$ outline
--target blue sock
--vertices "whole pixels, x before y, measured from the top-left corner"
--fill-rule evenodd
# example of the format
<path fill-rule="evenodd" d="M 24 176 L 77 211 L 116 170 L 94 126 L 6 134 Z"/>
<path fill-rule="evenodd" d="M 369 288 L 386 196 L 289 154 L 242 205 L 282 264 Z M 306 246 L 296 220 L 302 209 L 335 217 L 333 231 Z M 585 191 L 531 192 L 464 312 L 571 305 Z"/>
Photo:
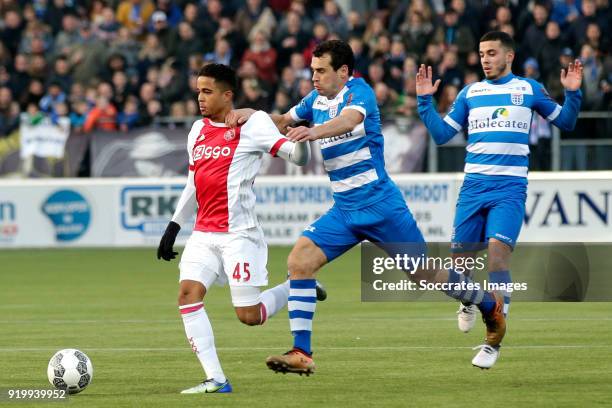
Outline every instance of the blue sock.
<path fill-rule="evenodd" d="M 297 348 L 311 355 L 311 343 L 312 321 L 316 306 L 316 279 L 303 279 L 301 280 L 290 280 L 288 307 L 291 331 L 294 338 L 294 348 Z"/>
<path fill-rule="evenodd" d="M 501 271 L 493 271 L 488 273 L 489 277 L 489 281 L 492 283 L 502 283 L 507 284 L 512 283 L 511 275 L 509 270 L 503 270 Z M 504 303 L 503 312 L 506 317 L 509 311 L 509 307 L 511 300 L 511 293 L 507 291 L 502 291 L 504 298 Z"/>
<path fill-rule="evenodd" d="M 463 289 L 459 288 L 452 290 L 444 291 L 449 296 L 464 302 L 471 303 L 478 305 L 484 301 L 488 300 L 486 293 L 482 288 L 482 285 L 478 284 L 478 288 L 475 288 L 476 284 L 472 279 L 464 274 L 460 274 L 451 269 L 448 270 L 449 275 L 448 279 L 448 283 L 453 284 L 462 284 Z M 472 289 L 468 289 L 469 284 L 473 284 Z"/>

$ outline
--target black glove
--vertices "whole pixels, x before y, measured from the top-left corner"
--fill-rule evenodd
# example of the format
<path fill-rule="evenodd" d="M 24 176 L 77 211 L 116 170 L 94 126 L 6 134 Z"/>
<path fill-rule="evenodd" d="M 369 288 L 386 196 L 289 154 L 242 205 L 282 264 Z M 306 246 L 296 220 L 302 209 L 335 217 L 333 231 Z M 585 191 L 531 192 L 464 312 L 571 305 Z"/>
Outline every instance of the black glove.
<path fill-rule="evenodd" d="M 169 261 L 175 258 L 178 253 L 173 250 L 173 246 L 176 238 L 181 228 L 179 224 L 175 222 L 170 221 L 161 239 L 157 252 L 157 259 L 162 259 Z"/>

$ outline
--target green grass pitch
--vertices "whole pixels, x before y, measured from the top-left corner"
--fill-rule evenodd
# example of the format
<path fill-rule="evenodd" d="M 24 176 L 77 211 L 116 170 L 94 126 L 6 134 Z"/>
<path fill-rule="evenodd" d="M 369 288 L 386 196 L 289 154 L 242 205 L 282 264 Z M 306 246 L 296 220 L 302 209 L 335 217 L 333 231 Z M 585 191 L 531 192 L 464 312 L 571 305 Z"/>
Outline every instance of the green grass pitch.
<path fill-rule="evenodd" d="M 113 250 L 25 250 L 0 252 L 0 389 L 49 388 L 46 376 L 47 361 L 57 349 L 73 347 L 88 353 L 94 365 L 94 381 L 83 393 L 69 398 L 68 407 L 238 407 L 395 406 L 436 407 L 522 406 L 579 407 L 612 406 L 612 305 L 608 303 L 514 303 L 500 359 L 494 368 L 485 372 L 470 365 L 474 352 L 470 348 L 481 343 L 485 329 L 480 322 L 472 333 L 464 334 L 456 330 L 455 303 L 360 303 L 359 253 L 356 249 L 326 267 L 319 275 L 330 293 L 327 302 L 317 304 L 313 342 L 317 372 L 311 377 L 275 374 L 264 366 L 267 355 L 286 351 L 292 343 L 285 310 L 261 327 L 245 327 L 235 317 L 227 288 L 215 288 L 204 300 L 215 332 L 218 350 L 225 372 L 234 387 L 233 395 L 179 395 L 179 391 L 202 381 L 203 373 L 186 340 L 176 304 L 178 264 L 156 261 L 153 249 Z M 270 284 L 278 284 L 285 276 L 288 248 L 270 248 Z M 0 396 L 0 404 L 17 407 L 40 406 L 44 404 L 12 403 Z"/>

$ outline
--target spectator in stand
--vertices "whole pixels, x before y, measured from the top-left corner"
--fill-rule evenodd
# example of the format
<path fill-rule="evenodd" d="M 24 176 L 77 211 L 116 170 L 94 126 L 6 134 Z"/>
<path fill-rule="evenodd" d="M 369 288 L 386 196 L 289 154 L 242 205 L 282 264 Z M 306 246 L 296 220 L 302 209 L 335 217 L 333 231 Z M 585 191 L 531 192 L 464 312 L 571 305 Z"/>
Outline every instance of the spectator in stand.
<path fill-rule="evenodd" d="M 300 100 L 307 96 L 313 89 L 312 81 L 309 79 L 300 79 L 298 85 L 298 97 Z"/>
<path fill-rule="evenodd" d="M 545 30 L 546 39 L 542 46 L 538 50 L 537 54 L 535 56 L 539 64 L 542 78 L 547 78 L 552 73 L 558 74 L 559 69 L 558 66 L 558 60 L 562 49 L 561 34 L 560 28 L 557 22 L 553 21 L 549 21 L 546 26 L 546 32 Z"/>
<path fill-rule="evenodd" d="M 303 52 L 305 64 L 309 66 L 312 58 L 312 53 L 317 45 L 328 39 L 330 34 L 328 28 L 326 24 L 321 22 L 316 22 L 313 27 L 313 35 L 306 48 Z"/>
<path fill-rule="evenodd" d="M 123 110 L 118 114 L 117 118 L 117 122 L 119 130 L 123 132 L 126 132 L 133 129 L 139 122 L 140 118 L 138 107 L 138 99 L 134 96 L 130 96 L 125 102 Z"/>
<path fill-rule="evenodd" d="M 386 29 L 382 18 L 377 16 L 373 16 L 368 22 L 362 39 L 364 41 L 365 47 L 369 50 L 375 47 L 377 43 L 380 36 L 387 35 L 388 33 Z"/>
<path fill-rule="evenodd" d="M 369 82 L 370 86 L 374 88 L 376 84 L 384 82 L 384 77 L 385 73 L 383 65 L 379 63 L 372 63 L 368 68 L 367 82 Z"/>
<path fill-rule="evenodd" d="M 146 37 L 146 39 L 138 54 L 137 70 L 142 78 L 150 68 L 160 66 L 164 61 L 167 56 L 166 48 L 160 43 L 159 39 L 155 33 L 149 33 Z"/>
<path fill-rule="evenodd" d="M 172 103 L 182 100 L 186 92 L 188 92 L 188 88 L 185 75 L 181 71 L 179 63 L 175 61 L 169 60 L 161 68 L 158 84 L 160 102 L 162 102 L 163 106 L 169 107 Z"/>
<path fill-rule="evenodd" d="M 98 77 L 106 63 L 107 57 L 107 49 L 103 42 L 98 39 L 93 35 L 89 23 L 86 22 L 81 25 L 80 32 L 81 40 L 77 45 L 73 46 L 70 53 L 69 53 L 73 76 L 74 81 L 84 84 L 88 83 L 93 79 Z"/>
<path fill-rule="evenodd" d="M 83 128 L 84 132 L 88 133 L 95 130 L 112 131 L 117 131 L 117 111 L 108 98 L 104 96 L 98 96 L 96 100 L 96 104 L 87 115 Z"/>
<path fill-rule="evenodd" d="M 73 131 L 78 133 L 82 133 L 85 122 L 90 109 L 89 105 L 85 99 L 72 103 L 72 110 L 69 116 L 71 125 Z"/>
<path fill-rule="evenodd" d="M 444 14 L 443 21 L 443 25 L 439 27 L 434 36 L 436 42 L 444 44 L 446 48 L 453 46 L 455 46 L 459 55 L 465 57 L 470 52 L 474 50 L 476 46 L 475 40 L 470 30 L 467 26 L 462 26 L 458 25 L 459 21 L 459 16 L 456 11 L 452 9 L 448 9 Z"/>
<path fill-rule="evenodd" d="M 476 39 L 481 37 L 480 30 L 480 11 L 468 4 L 466 4 L 466 0 L 451 0 L 450 7 L 458 13 L 459 19 L 458 25 L 467 27 L 470 29 L 472 36 Z"/>
<path fill-rule="evenodd" d="M 426 14 L 411 7 L 407 12 L 406 21 L 399 26 L 399 31 L 407 45 L 407 51 L 420 55 L 424 53 L 428 43 L 430 42 L 434 34 L 434 26 L 431 20 L 427 19 Z"/>
<path fill-rule="evenodd" d="M 158 38 L 158 41 L 169 56 L 173 56 L 175 54 L 178 43 L 178 36 L 175 28 L 169 25 L 166 15 L 163 11 L 156 11 L 152 16 L 151 20 L 152 22 L 152 27 L 149 32 L 152 33 Z M 148 40 L 151 33 L 147 37 Z"/>
<path fill-rule="evenodd" d="M 176 52 L 175 57 L 182 67 L 187 67 L 189 56 L 195 53 L 202 53 L 204 46 L 202 40 L 196 36 L 195 31 L 191 25 L 185 22 L 181 22 L 178 27 L 179 42 L 176 48 Z"/>
<path fill-rule="evenodd" d="M 379 109 L 382 121 L 386 120 L 393 119 L 396 112 L 396 105 L 398 97 L 397 93 L 386 85 L 384 82 L 378 82 L 374 87 L 374 91 L 377 105 Z"/>
<path fill-rule="evenodd" d="M 166 18 L 168 26 L 172 28 L 177 27 L 180 22 L 183 18 L 181 7 L 178 6 L 174 0 L 157 0 L 157 11 L 163 13 Z"/>
<path fill-rule="evenodd" d="M 0 31 L 0 40 L 8 49 L 12 56 L 17 54 L 17 50 L 21 41 L 22 32 L 25 27 L 22 17 L 16 9 L 8 9 L 4 15 L 4 25 Z"/>
<path fill-rule="evenodd" d="M 232 19 L 225 17 L 220 19 L 219 27 L 217 31 L 214 35 L 215 41 L 222 39 L 224 39 L 228 41 L 232 50 L 235 55 L 235 62 L 240 61 L 241 58 L 248 46 L 247 41 L 237 29 Z"/>
<path fill-rule="evenodd" d="M 576 0 L 558 0 L 553 2 L 553 8 L 550 15 L 551 20 L 557 23 L 562 29 L 566 29 L 579 15 L 579 11 L 576 5 Z"/>
<path fill-rule="evenodd" d="M 207 53 L 204 56 L 204 60 L 207 62 L 222 64 L 231 66 L 235 66 L 235 61 L 232 49 L 228 41 L 223 38 L 220 39 L 215 42 L 215 48 L 213 52 Z"/>
<path fill-rule="evenodd" d="M 548 19 L 548 10 L 544 4 L 536 3 L 533 8 L 533 21 L 527 28 L 524 35 L 521 47 L 521 51 L 525 57 L 535 56 L 540 48 L 545 45 L 546 39 L 545 32 Z"/>
<path fill-rule="evenodd" d="M 339 35 L 340 38 L 346 40 L 348 36 L 348 24 L 346 19 L 342 13 L 335 0 L 324 0 L 323 4 L 323 8 L 322 12 L 318 15 L 318 21 L 324 22 L 330 30 Z"/>
<path fill-rule="evenodd" d="M 73 50 L 74 46 L 81 42 L 81 36 L 79 30 L 80 23 L 76 15 L 70 14 L 62 16 L 62 30 L 57 35 L 54 42 L 54 55 L 68 55 Z"/>
<path fill-rule="evenodd" d="M 55 105 L 59 103 L 65 103 L 67 99 L 66 95 L 63 91 L 59 83 L 55 82 L 50 83 L 46 94 L 42 98 L 39 103 L 39 106 L 42 112 L 51 115 L 57 114 L 55 109 Z"/>
<path fill-rule="evenodd" d="M 244 38 L 249 38 L 252 32 L 255 27 L 260 30 L 267 30 L 268 36 L 275 28 L 276 24 L 276 20 L 272 11 L 270 8 L 264 5 L 262 0 L 246 0 L 246 7 L 241 8 L 237 13 L 235 17 L 236 26 Z"/>
<path fill-rule="evenodd" d="M 598 24 L 598 19 L 596 13 L 596 4 L 594 0 L 582 0 L 581 7 L 581 13 L 569 26 L 565 33 L 565 37 L 564 39 L 565 43 L 574 47 L 574 51 L 580 51 L 580 45 L 585 42 L 587 28 L 590 23 Z"/>
<path fill-rule="evenodd" d="M 591 46 L 596 52 L 597 56 L 606 55 L 610 55 L 610 40 L 607 38 L 602 38 L 602 31 L 599 26 L 595 23 L 589 23 L 586 30 L 585 39 L 581 45 L 587 44 Z"/>
<path fill-rule="evenodd" d="M 278 51 L 278 60 L 279 66 L 286 66 L 289 62 L 290 55 L 295 52 L 300 52 L 305 48 L 308 43 L 309 38 L 306 32 L 304 32 L 301 26 L 301 16 L 296 12 L 289 12 L 281 23 L 277 31 L 274 42 Z"/>
<path fill-rule="evenodd" d="M 121 26 L 121 25 L 116 19 L 114 11 L 112 8 L 107 6 L 102 9 L 101 21 L 94 23 L 93 28 L 94 35 L 106 43 L 109 44 L 115 40 L 118 35 L 118 32 Z"/>
<path fill-rule="evenodd" d="M 237 106 L 259 110 L 268 111 L 270 108 L 268 98 L 268 96 L 257 79 L 246 79 L 242 81 L 242 92 L 237 101 Z"/>
<path fill-rule="evenodd" d="M 355 37 L 362 38 L 364 34 L 366 29 L 366 25 L 363 16 L 357 10 L 352 10 L 347 14 L 348 33 L 347 35 L 349 39 Z"/>
<path fill-rule="evenodd" d="M 23 93 L 19 102 L 22 108 L 30 104 L 34 104 L 38 107 L 40 101 L 44 95 L 45 89 L 43 83 L 40 79 L 31 78 L 28 85 L 26 92 Z"/>
<path fill-rule="evenodd" d="M 458 64 L 459 58 L 457 54 L 454 50 L 449 50 L 444 52 L 443 56 L 438 68 L 438 75 L 441 77 L 442 81 L 441 85 L 443 86 L 452 85 L 458 88 L 462 88 L 463 84 L 463 72 L 459 69 Z"/>
<path fill-rule="evenodd" d="M 364 43 L 361 37 L 354 36 L 349 39 L 349 44 L 353 52 L 355 60 L 355 63 L 353 76 L 358 77 L 364 77 L 367 73 L 368 67 L 371 63 L 370 59 L 365 51 L 364 47 Z"/>
<path fill-rule="evenodd" d="M 130 34 L 138 38 L 143 38 L 146 31 L 146 26 L 155 9 L 153 2 L 149 0 L 124 0 L 119 3 L 116 14 L 116 19 L 121 25 L 129 30 Z"/>
<path fill-rule="evenodd" d="M 275 49 L 271 47 L 267 32 L 263 30 L 254 30 L 250 37 L 250 47 L 244 54 L 241 62 L 249 61 L 253 62 L 257 67 L 258 77 L 269 85 L 273 84 L 277 80 L 276 67 L 277 54 Z"/>
<path fill-rule="evenodd" d="M 387 79 L 386 83 L 391 87 L 391 89 L 397 93 L 401 93 L 401 91 L 403 84 L 402 70 L 404 62 L 406 59 L 406 54 L 404 45 L 399 36 L 396 36 L 392 42 L 390 48 L 387 58 L 385 58 L 384 67 L 387 74 Z"/>
<path fill-rule="evenodd" d="M 490 22 L 488 29 L 494 31 L 500 30 L 501 27 L 507 24 L 512 24 L 512 14 L 510 8 L 506 6 L 501 6 L 496 10 L 495 19 Z"/>
<path fill-rule="evenodd" d="M 67 93 L 69 92 L 73 82 L 69 64 L 67 57 L 63 55 L 59 55 L 55 60 L 53 67 L 53 71 L 48 79 L 48 84 L 53 83 L 58 83 L 64 92 Z"/>
<path fill-rule="evenodd" d="M 19 105 L 14 101 L 11 89 L 5 85 L 0 88 L 0 139 L 6 137 L 19 128 L 19 122 L 20 112 Z"/>
<path fill-rule="evenodd" d="M 114 97 L 111 101 L 114 106 L 120 111 L 124 111 L 124 106 L 127 101 L 132 94 L 131 84 L 129 83 L 127 75 L 124 71 L 119 70 L 114 72 L 111 80 L 114 93 Z"/>
<path fill-rule="evenodd" d="M 597 57 L 596 52 L 590 44 L 584 44 L 581 49 L 580 56 L 583 66 L 584 79 L 582 88 L 583 96 L 582 108 L 585 110 L 593 110 L 600 105 L 603 95 L 600 89 L 600 81 L 605 78 L 603 66 Z"/>

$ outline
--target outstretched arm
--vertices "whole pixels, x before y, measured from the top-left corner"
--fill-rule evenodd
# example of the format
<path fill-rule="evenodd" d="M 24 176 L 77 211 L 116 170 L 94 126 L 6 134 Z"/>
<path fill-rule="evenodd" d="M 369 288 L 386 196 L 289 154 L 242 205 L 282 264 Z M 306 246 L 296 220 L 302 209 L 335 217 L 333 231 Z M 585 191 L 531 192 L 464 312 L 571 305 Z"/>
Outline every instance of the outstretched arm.
<path fill-rule="evenodd" d="M 286 135 L 289 140 L 298 142 L 301 141 L 313 140 L 346 134 L 351 131 L 364 120 L 364 115 L 359 111 L 355 109 L 343 109 L 340 114 L 340 115 L 324 124 L 311 128 L 300 126 L 289 130 Z"/>
<path fill-rule="evenodd" d="M 433 95 L 437 90 L 440 84 L 439 79 L 432 85 L 432 67 L 422 64 L 419 68 L 416 77 L 417 107 L 419 115 L 436 143 L 439 145 L 446 143 L 462 130 L 463 124 L 467 115 L 467 110 L 461 94 L 459 94 L 451 110 L 453 114 L 458 120 L 453 119 L 450 113 L 443 120 L 439 115 L 435 109 L 433 103 Z"/>
<path fill-rule="evenodd" d="M 171 221 L 168 224 L 159 244 L 157 251 L 157 259 L 162 259 L 166 261 L 170 261 L 175 258 L 178 253 L 173 248 L 176 238 L 181 229 L 181 225 L 195 212 L 195 195 L 194 172 L 190 169 L 186 186 L 184 188 Z"/>
<path fill-rule="evenodd" d="M 175 211 L 171 220 L 182 226 L 194 213 L 196 208 L 195 192 L 196 192 L 194 181 L 194 173 L 191 169 L 188 175 L 187 182 L 178 201 Z"/>
<path fill-rule="evenodd" d="M 581 61 L 576 59 L 574 63 L 570 63 L 567 70 L 562 69 L 560 76 L 561 83 L 565 89 L 565 101 L 557 117 L 551 122 L 562 130 L 569 131 L 574 129 L 580 109 L 582 97 L 580 89 L 582 81 L 583 67 Z"/>
<path fill-rule="evenodd" d="M 231 111 L 226 115 L 225 122 L 226 126 L 231 127 L 236 127 L 241 125 L 247 122 L 256 110 L 248 108 L 241 109 L 236 109 Z M 294 120 L 289 112 L 283 114 L 268 114 L 277 127 L 281 133 L 285 133 L 288 126 L 295 122 Z"/>
<path fill-rule="evenodd" d="M 303 166 L 307 164 L 310 159 L 311 154 L 309 142 L 285 142 L 280 148 L 277 153 L 277 156 L 283 159 L 299 166 Z"/>
<path fill-rule="evenodd" d="M 569 64 L 567 71 L 564 69 L 561 70 L 561 82 L 565 89 L 565 101 L 562 107 L 550 97 L 543 85 L 530 79 L 533 88 L 534 98 L 534 103 L 533 107 L 536 112 L 560 129 L 566 131 L 574 130 L 580 108 L 582 96 L 580 89 L 582 78 L 582 65 L 578 59 L 573 64 Z"/>

